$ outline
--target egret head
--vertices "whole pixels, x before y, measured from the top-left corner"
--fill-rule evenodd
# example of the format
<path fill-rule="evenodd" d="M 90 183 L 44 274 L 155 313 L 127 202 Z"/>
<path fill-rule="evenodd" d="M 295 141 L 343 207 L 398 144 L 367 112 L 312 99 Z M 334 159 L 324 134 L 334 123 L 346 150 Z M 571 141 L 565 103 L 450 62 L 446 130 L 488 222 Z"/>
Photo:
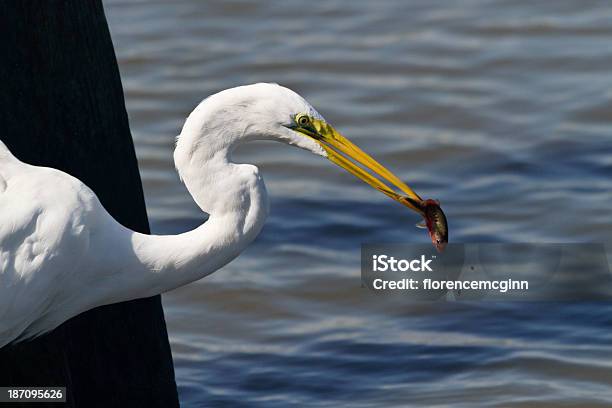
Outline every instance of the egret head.
<path fill-rule="evenodd" d="M 259 102 L 260 108 L 252 111 L 266 112 L 269 121 L 263 120 L 259 123 L 268 123 L 272 126 L 259 130 L 256 136 L 275 139 L 303 148 L 326 158 L 376 189 L 425 217 L 423 201 L 413 190 L 383 166 L 342 135 L 331 125 L 303 98 L 291 90 L 275 84 L 257 84 L 242 88 L 252 87 L 260 96 Z"/>
<path fill-rule="evenodd" d="M 276 140 L 299 147 L 326 158 L 381 192 L 427 218 L 423 205 L 423 201 L 413 190 L 387 169 L 338 132 L 301 96 L 289 89 L 276 84 L 259 83 L 225 90 L 206 98 L 190 116 L 185 124 L 181 138 L 190 134 L 199 135 L 225 135 L 216 139 L 215 143 L 226 143 L 230 152 L 237 141 L 264 139 Z M 192 128 L 192 132 L 186 131 Z"/>

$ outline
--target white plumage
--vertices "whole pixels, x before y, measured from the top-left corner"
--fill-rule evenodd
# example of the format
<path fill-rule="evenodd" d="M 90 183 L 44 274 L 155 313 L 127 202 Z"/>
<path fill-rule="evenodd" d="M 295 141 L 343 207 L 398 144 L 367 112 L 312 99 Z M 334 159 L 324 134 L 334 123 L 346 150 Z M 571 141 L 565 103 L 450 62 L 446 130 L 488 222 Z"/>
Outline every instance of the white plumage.
<path fill-rule="evenodd" d="M 258 84 L 225 90 L 206 99 L 189 115 L 177 141 L 174 157 L 177 170 L 197 204 L 209 215 L 209 220 L 195 230 L 172 236 L 143 235 L 123 227 L 108 214 L 92 191 L 80 181 L 58 170 L 27 165 L 16 158 L 0 142 L 0 346 L 39 335 L 53 329 L 71 317 L 97 306 L 159 294 L 206 276 L 235 258 L 258 234 L 267 215 L 268 203 L 264 184 L 255 165 L 232 163 L 231 153 L 240 143 L 260 139 L 276 140 L 300 147 L 331 160 L 333 155 L 328 144 L 348 142 L 329 126 L 311 105 L 293 91 L 275 84 Z M 364 158 L 350 150 L 345 153 L 359 161 Z M 384 189 L 361 176 L 355 174 L 379 189 Z M 355 173 L 347 164 L 334 161 L 342 166 Z"/>

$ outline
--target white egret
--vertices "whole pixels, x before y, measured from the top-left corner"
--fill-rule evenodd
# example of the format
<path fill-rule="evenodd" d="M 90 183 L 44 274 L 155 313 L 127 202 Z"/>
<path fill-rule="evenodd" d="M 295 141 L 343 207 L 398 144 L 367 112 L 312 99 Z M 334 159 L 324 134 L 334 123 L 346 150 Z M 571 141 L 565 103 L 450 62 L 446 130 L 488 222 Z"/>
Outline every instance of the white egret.
<path fill-rule="evenodd" d="M 119 224 L 102 206 L 94 193 L 76 178 L 54 169 L 32 166 L 19 161 L 0 141 L 0 346 L 37 336 L 53 329 L 73 316 L 97 306 L 160 294 L 207 276 L 235 258 L 259 233 L 269 210 L 265 185 L 256 166 L 232 162 L 232 152 L 239 144 L 258 139 L 276 140 L 302 148 L 332 161 L 379 190 L 426 217 L 421 200 L 408 186 L 333 129 L 314 108 L 295 92 L 275 84 L 256 84 L 225 90 L 206 99 L 189 115 L 177 140 L 174 158 L 178 173 L 199 207 L 210 216 L 206 222 L 194 230 L 176 235 L 147 235 L 132 231 Z M 365 169 L 377 175 L 402 191 L 400 195 Z"/>

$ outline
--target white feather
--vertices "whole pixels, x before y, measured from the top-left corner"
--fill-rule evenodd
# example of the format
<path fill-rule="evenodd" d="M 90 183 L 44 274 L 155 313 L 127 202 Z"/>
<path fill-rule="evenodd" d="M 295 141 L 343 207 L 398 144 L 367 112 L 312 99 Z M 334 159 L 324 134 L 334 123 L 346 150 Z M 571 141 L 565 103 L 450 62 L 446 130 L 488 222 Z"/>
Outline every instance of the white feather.
<path fill-rule="evenodd" d="M 134 232 L 120 225 L 106 212 L 93 192 L 80 181 L 58 170 L 33 166 L 20 162 L 0 141 L 0 346 L 48 332 L 75 315 L 100 305 L 155 295 L 188 283 L 210 274 L 236 257 L 259 233 L 267 214 L 268 204 L 265 186 L 255 166 L 231 163 L 231 152 L 238 144 L 254 139 L 272 139 L 300 147 L 319 155 L 326 155 L 316 142 L 287 128 L 297 113 L 306 113 L 321 117 L 305 100 L 292 91 L 275 84 L 257 84 L 227 90 L 205 99 L 188 118 L 178 139 L 174 157 L 179 174 L 197 203 L 209 216 L 208 222 L 192 231 L 173 236 L 146 235 Z"/>

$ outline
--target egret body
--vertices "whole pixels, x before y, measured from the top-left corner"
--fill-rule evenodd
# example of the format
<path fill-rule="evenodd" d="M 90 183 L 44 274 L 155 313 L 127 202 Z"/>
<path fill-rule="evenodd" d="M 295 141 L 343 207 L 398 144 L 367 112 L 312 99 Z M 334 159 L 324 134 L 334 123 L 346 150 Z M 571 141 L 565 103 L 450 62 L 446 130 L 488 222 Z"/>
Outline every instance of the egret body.
<path fill-rule="evenodd" d="M 0 141 L 0 347 L 48 332 L 77 314 L 98 306 L 160 294 L 207 276 L 235 258 L 259 234 L 268 213 L 268 199 L 265 186 L 256 166 L 232 162 L 232 153 L 239 144 L 254 140 L 275 140 L 304 149 L 332 161 L 394 199 L 423 215 L 418 203 L 422 201 L 408 186 L 332 128 L 314 108 L 295 92 L 275 84 L 257 84 L 225 90 L 206 99 L 189 115 L 177 140 L 174 158 L 178 173 L 199 207 L 210 216 L 199 228 L 177 235 L 148 235 L 132 231 L 115 221 L 103 207 L 92 190 L 74 177 L 54 169 L 32 166 L 19 161 Z M 379 179 L 384 179 L 402 191 L 401 195 Z"/>

